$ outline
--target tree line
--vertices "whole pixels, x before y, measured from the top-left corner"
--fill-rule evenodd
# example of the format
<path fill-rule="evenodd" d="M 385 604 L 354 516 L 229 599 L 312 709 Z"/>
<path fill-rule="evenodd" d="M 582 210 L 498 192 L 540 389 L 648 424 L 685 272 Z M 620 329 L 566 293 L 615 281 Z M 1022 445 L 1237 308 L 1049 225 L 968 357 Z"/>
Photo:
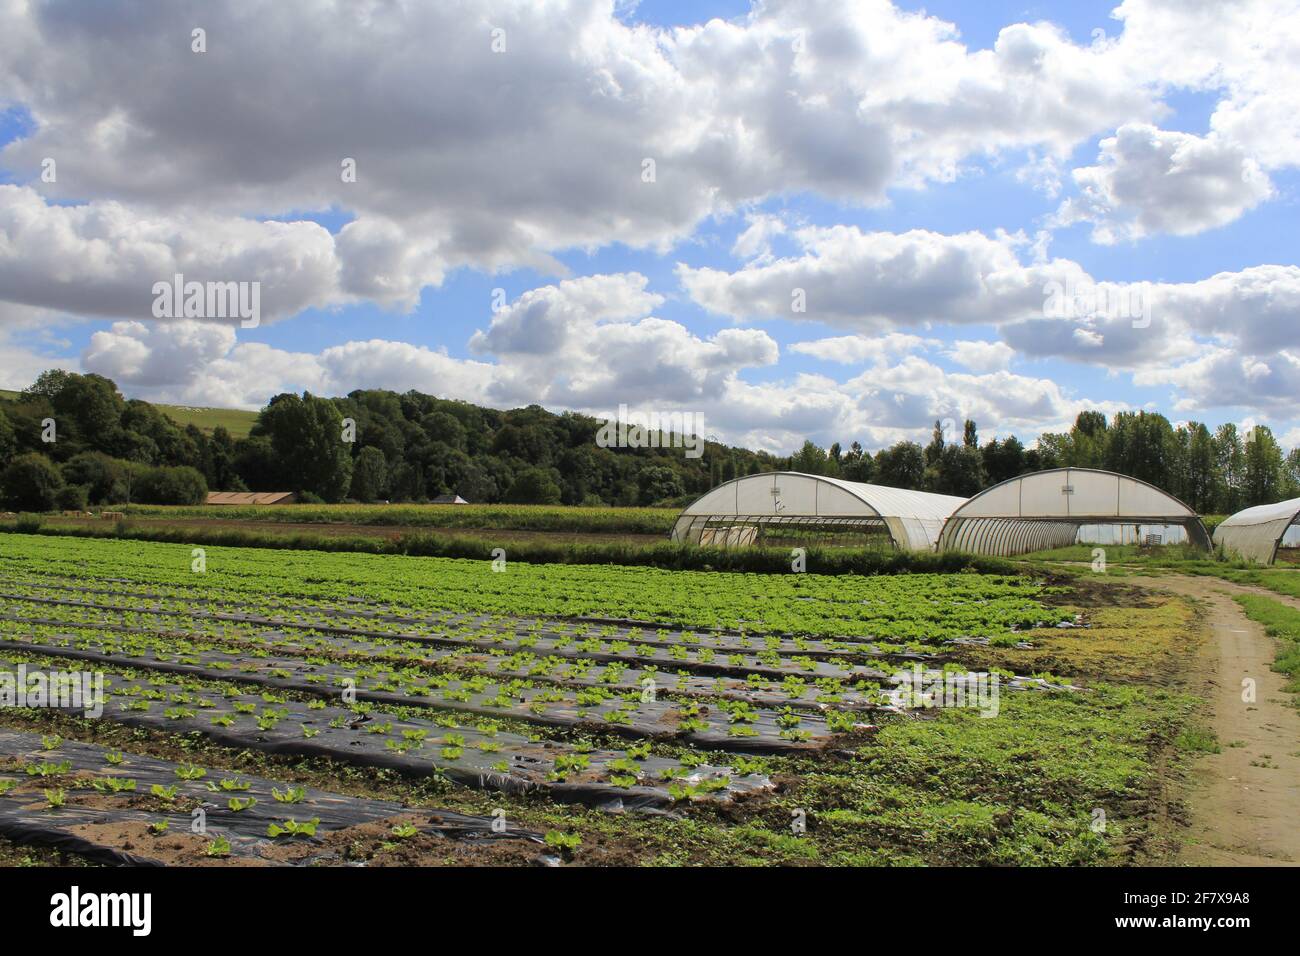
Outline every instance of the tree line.
<path fill-rule="evenodd" d="M 904 441 L 871 454 L 857 442 L 823 449 L 809 441 L 788 458 L 705 440 L 701 457 L 691 458 L 665 440 L 657 447 L 603 448 L 596 440 L 602 421 L 570 412 L 555 414 L 535 405 L 504 412 L 412 391 L 357 390 L 342 398 L 287 393 L 275 396 L 259 413 L 248 437 L 235 438 L 222 426 L 207 433 L 192 424 L 181 426 L 149 402 L 125 399 L 110 379 L 51 369 L 13 400 L 0 401 L 0 502 L 14 510 L 76 509 L 125 503 L 196 504 L 210 491 L 291 491 L 307 502 L 421 502 L 452 493 L 472 502 L 601 505 L 680 504 L 729 479 L 766 471 L 791 470 L 966 497 L 1015 475 L 1067 465 L 1112 470 L 1147 481 L 1179 497 L 1200 513 L 1224 513 L 1300 494 L 1300 450 L 1285 455 L 1268 429 L 1260 426 L 1243 435 L 1230 423 L 1212 431 L 1198 422 L 1175 427 L 1160 414 L 1082 412 L 1068 432 L 1041 435 L 1033 448 L 1013 436 L 980 444 L 975 421 L 965 421 L 962 436 L 949 439 L 939 422 L 928 445 Z"/>
<path fill-rule="evenodd" d="M 931 441 L 924 447 L 914 442 L 901 442 L 871 455 L 854 441 L 846 452 L 837 442 L 825 450 L 808 441 L 789 461 L 792 470 L 896 487 L 969 497 L 992 485 L 1031 472 L 1061 467 L 1085 467 L 1111 471 L 1141 479 L 1173 495 L 1201 514 L 1229 514 L 1248 507 L 1300 496 L 1300 449 L 1283 450 L 1269 428 L 1259 425 L 1244 431 L 1229 422 L 1211 431 L 1204 423 L 1190 422 L 1175 426 L 1161 414 L 1143 411 L 1118 413 L 1111 419 L 1094 410 L 1080 413 L 1068 432 L 1041 434 L 1032 449 L 1013 436 L 980 444 L 976 422 L 966 419 L 961 437 L 949 439 L 940 421 L 935 423 Z"/>
<path fill-rule="evenodd" d="M 596 444 L 602 421 L 573 413 L 554 414 L 538 406 L 501 411 L 412 391 L 358 390 L 340 399 L 288 393 L 275 396 L 259 413 L 248 437 L 235 438 L 222 426 L 207 433 L 192 424 L 180 426 L 150 402 L 125 399 L 108 377 L 49 370 L 14 400 L 0 400 L 0 500 L 7 509 L 41 511 L 126 503 L 201 504 L 208 491 L 293 491 L 306 502 L 419 502 L 454 493 L 471 502 L 591 505 L 644 505 L 698 496 L 726 476 L 776 470 L 789 460 L 708 441 L 701 457 L 691 458 L 665 440 L 659 447 L 607 448 Z"/>

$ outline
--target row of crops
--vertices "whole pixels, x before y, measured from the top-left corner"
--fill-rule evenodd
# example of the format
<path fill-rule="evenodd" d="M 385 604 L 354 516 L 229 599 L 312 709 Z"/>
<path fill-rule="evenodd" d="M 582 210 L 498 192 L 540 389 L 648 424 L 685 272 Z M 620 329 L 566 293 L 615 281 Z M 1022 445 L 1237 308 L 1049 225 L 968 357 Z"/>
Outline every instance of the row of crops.
<path fill-rule="evenodd" d="M 752 800 L 774 788 L 769 759 L 850 747 L 911 706 L 895 675 L 918 660 L 963 680 L 962 668 L 944 659 L 949 644 L 974 640 L 1016 643 L 1018 630 L 1064 617 L 1040 603 L 1041 585 L 1023 578 L 974 575 L 886 577 L 826 582 L 810 576 L 755 581 L 746 575 L 691 575 L 622 568 L 510 567 L 504 574 L 481 562 L 401 559 L 211 548 L 200 556 L 183 546 L 0 535 L 0 672 L 27 669 L 95 671 L 105 677 L 104 721 L 155 733 L 194 736 L 237 750 L 329 761 L 413 778 L 434 777 L 480 791 L 528 794 L 612 810 L 668 810 Z M 781 599 L 815 609 L 821 629 L 793 626 L 814 614 L 775 615 Z M 1050 682 L 1001 672 L 1007 690 L 1053 690 Z M 713 595 L 685 601 L 663 589 L 668 584 Z"/>
<path fill-rule="evenodd" d="M 1042 606 L 1043 584 L 1028 577 L 978 574 L 913 574 L 864 577 L 805 574 L 773 575 L 662 570 L 613 566 L 547 565 L 481 561 L 397 556 L 212 547 L 202 549 L 203 574 L 194 573 L 194 549 L 187 545 L 0 534 L 0 576 L 18 579 L 35 570 L 70 577 L 119 578 L 129 584 L 170 585 L 197 597 L 223 596 L 242 601 L 255 613 L 261 600 L 289 598 L 318 600 L 341 608 L 351 603 L 426 611 L 631 620 L 663 625 L 819 636 L 881 638 L 900 644 L 932 644 L 979 632 L 1001 633 L 1064 619 L 1066 615 Z"/>

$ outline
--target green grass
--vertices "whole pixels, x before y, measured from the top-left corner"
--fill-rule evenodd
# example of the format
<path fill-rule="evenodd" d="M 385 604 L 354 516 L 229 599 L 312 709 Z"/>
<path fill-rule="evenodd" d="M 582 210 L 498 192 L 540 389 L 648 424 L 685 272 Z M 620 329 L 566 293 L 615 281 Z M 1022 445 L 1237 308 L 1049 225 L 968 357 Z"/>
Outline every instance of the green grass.
<path fill-rule="evenodd" d="M 1283 643 L 1272 666 L 1275 671 L 1288 675 L 1291 679 L 1284 689 L 1289 693 L 1300 694 L 1300 611 L 1270 598 L 1253 595 L 1239 595 L 1234 598 L 1252 620 L 1263 625 L 1269 635 Z"/>
<path fill-rule="evenodd" d="M 223 427 L 236 439 L 247 437 L 258 416 L 257 412 L 243 410 L 158 404 L 157 408 L 182 427 L 193 424 L 208 435 L 217 427 Z"/>

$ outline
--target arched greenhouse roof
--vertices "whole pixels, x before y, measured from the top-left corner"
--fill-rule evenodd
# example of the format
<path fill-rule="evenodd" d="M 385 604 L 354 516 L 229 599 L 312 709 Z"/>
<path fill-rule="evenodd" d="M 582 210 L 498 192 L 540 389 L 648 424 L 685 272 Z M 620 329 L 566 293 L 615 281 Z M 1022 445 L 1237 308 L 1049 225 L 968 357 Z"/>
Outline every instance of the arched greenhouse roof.
<path fill-rule="evenodd" d="M 1226 519 L 1219 525 L 1214 534 L 1214 543 L 1224 548 L 1229 554 L 1262 564 L 1270 564 L 1274 562 L 1280 544 L 1287 531 L 1300 517 L 1300 498 L 1258 506 L 1239 511 Z"/>
<path fill-rule="evenodd" d="M 1008 556 L 1074 544 L 1080 526 L 1103 524 L 1177 525 L 1185 528 L 1190 543 L 1208 550 L 1210 539 L 1198 515 L 1177 498 L 1142 480 L 1111 472 L 1084 468 L 1061 468 L 1027 474 L 999 483 L 974 496 L 952 513 L 942 530 L 938 545 L 941 550 L 961 550 L 980 554 Z"/>
<path fill-rule="evenodd" d="M 809 524 L 814 519 L 825 519 L 817 523 L 846 526 L 876 526 L 886 530 L 895 546 L 909 550 L 932 550 L 947 517 L 967 499 L 794 472 L 767 472 L 734 479 L 711 490 L 684 509 L 671 534 L 672 540 L 700 542 L 702 536 L 722 528 L 763 527 L 784 524 Z"/>

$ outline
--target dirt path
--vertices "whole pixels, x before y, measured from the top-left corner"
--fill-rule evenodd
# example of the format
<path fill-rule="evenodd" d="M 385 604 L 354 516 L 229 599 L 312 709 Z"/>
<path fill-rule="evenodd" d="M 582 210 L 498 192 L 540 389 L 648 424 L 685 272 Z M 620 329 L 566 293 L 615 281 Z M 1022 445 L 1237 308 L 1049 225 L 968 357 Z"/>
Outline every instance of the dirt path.
<path fill-rule="evenodd" d="M 1128 578 L 1129 582 L 1198 599 L 1205 603 L 1210 636 L 1201 649 L 1197 664 L 1222 752 L 1194 761 L 1192 789 L 1187 801 L 1191 819 L 1191 840 L 1179 860 L 1187 865 L 1300 865 L 1300 714 L 1282 689 L 1284 677 L 1270 669 L 1277 643 L 1232 600 L 1232 593 L 1254 593 L 1255 589 L 1212 578 L 1174 575 Z M 1255 701 L 1244 703 L 1242 681 L 1247 678 L 1255 680 Z M 1265 592 L 1289 604 L 1293 601 Z"/>

